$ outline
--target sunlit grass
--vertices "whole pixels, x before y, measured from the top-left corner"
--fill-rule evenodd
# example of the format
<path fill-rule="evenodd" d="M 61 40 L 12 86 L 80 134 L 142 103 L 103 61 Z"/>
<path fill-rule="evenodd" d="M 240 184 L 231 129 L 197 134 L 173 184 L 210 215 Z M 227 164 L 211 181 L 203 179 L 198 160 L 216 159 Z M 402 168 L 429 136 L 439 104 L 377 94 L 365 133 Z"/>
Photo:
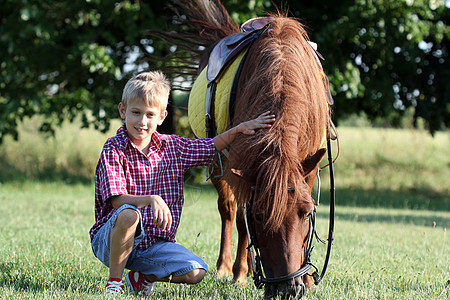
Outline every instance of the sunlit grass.
<path fill-rule="evenodd" d="M 329 269 L 322 283 L 307 294 L 307 299 L 449 299 L 450 260 L 447 230 L 450 223 L 450 157 L 447 152 L 450 147 L 449 132 L 439 132 L 433 137 L 423 131 L 361 128 L 339 128 L 341 154 L 335 165 L 336 189 L 336 214 L 335 237 Z M 39 132 L 31 119 L 21 125 L 21 138 L 18 142 L 6 137 L 0 149 L 0 299 L 103 299 L 103 289 L 109 272 L 93 255 L 90 248 L 88 232 L 94 221 L 93 176 L 99 153 L 106 138 L 114 134 L 121 121 L 115 122 L 108 134 L 101 134 L 93 130 L 79 128 L 79 124 L 67 124 L 56 131 L 55 137 L 46 137 Z M 250 277 L 246 288 L 233 285 L 230 277 L 217 279 L 215 275 L 220 235 L 220 219 L 217 209 L 217 195 L 211 186 L 187 183 L 185 194 L 186 201 L 177 240 L 205 260 L 209 267 L 209 272 L 203 281 L 195 286 L 164 284 L 158 284 L 156 299 L 261 299 L 264 292 L 255 288 Z M 322 173 L 322 188 L 321 204 L 318 208 L 318 229 L 323 238 L 327 233 L 329 201 L 327 170 Z M 314 261 L 320 269 L 326 247 L 318 244 L 313 254 Z M 127 293 L 124 299 L 137 299 Z M 233 240 L 234 250 L 236 246 L 236 233 Z"/>
<path fill-rule="evenodd" d="M 340 189 L 375 190 L 414 193 L 424 193 L 428 196 L 450 195 L 450 157 L 447 152 L 450 147 L 450 131 L 437 132 L 434 137 L 424 130 L 368 128 L 364 127 L 338 127 L 340 147 L 340 155 L 335 165 L 336 183 Z M 20 123 L 20 141 L 14 141 L 8 136 L 0 146 L 0 182 L 9 180 L 40 179 L 91 182 L 94 176 L 95 167 L 104 142 L 109 137 L 113 136 L 121 123 L 120 119 L 114 121 L 109 132 L 104 135 L 93 129 L 80 129 L 80 122 L 67 123 L 61 128 L 57 128 L 53 137 L 39 132 L 36 118 Z M 334 156 L 336 156 L 337 145 L 333 142 Z M 326 188 L 327 181 L 325 179 L 324 184 Z"/>
<path fill-rule="evenodd" d="M 90 248 L 88 231 L 93 222 L 93 187 L 89 185 L 72 185 L 60 183 L 46 183 L 27 182 L 23 183 L 3 183 L 0 190 L 0 213 L 2 217 L 2 229 L 0 233 L 0 299 L 101 299 L 108 271 L 93 255 Z M 307 294 L 309 299 L 448 299 L 449 258 L 449 245 L 447 230 L 450 220 L 450 212 L 441 210 L 436 211 L 346 206 L 337 206 L 336 213 L 335 238 L 330 265 L 324 280 L 318 287 Z M 181 243 L 203 258 L 210 268 L 208 274 L 200 284 L 194 286 L 167 284 L 157 284 L 156 299 L 262 299 L 263 292 L 255 288 L 250 277 L 246 288 L 233 285 L 230 277 L 217 279 L 215 275 L 215 264 L 219 248 L 220 220 L 216 205 L 216 195 L 211 186 L 187 185 L 186 190 L 186 203 L 177 239 Z M 326 236 L 328 220 L 328 206 L 322 204 L 319 208 L 318 229 L 322 236 Z M 317 245 L 312 257 L 320 269 L 325 250 L 325 246 Z M 124 299 L 136 299 L 136 297 L 126 294 Z M 234 238 L 233 247 L 237 244 Z"/>
<path fill-rule="evenodd" d="M 339 128 L 341 154 L 337 161 L 336 166 L 340 186 L 346 188 L 374 189 L 400 191 L 416 191 L 427 190 L 431 192 L 444 193 L 450 196 L 450 157 L 447 152 L 450 147 L 450 132 L 437 132 L 433 138 L 427 131 L 363 128 Z"/>

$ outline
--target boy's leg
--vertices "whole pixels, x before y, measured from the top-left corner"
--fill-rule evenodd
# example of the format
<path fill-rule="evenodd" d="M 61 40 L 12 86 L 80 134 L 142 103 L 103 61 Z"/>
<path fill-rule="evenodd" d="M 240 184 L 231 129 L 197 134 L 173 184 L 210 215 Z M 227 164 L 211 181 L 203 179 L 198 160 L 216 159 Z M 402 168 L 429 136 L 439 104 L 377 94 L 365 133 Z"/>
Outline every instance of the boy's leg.
<path fill-rule="evenodd" d="M 145 274 L 147 280 L 153 282 L 158 281 L 193 284 L 200 282 L 204 277 L 207 271 L 207 266 L 202 259 L 197 256 L 181 245 L 171 242 L 161 240 L 148 249 L 133 251 L 126 266 L 129 269 Z"/>
<path fill-rule="evenodd" d="M 159 278 L 154 275 L 145 275 L 147 279 L 148 280 L 152 282 L 158 281 L 165 282 L 177 283 L 194 284 L 198 283 L 203 279 L 206 274 L 206 270 L 201 268 L 197 268 L 185 274 L 180 275 L 176 276 L 170 276 L 163 278 Z"/>
<path fill-rule="evenodd" d="M 138 213 L 132 209 L 123 209 L 118 215 L 114 226 L 111 231 L 109 269 L 111 278 L 122 278 L 126 263 L 134 245 L 134 239 L 137 227 L 140 220 Z"/>
<path fill-rule="evenodd" d="M 124 270 L 123 265 L 126 263 L 129 256 L 129 243 L 132 244 L 131 249 L 135 248 L 142 240 L 145 234 L 141 222 L 141 217 L 140 213 L 135 206 L 125 204 L 119 208 L 101 228 L 95 235 L 91 244 L 94 255 L 105 265 L 110 268 L 110 278 L 106 285 L 106 291 L 107 295 L 115 295 L 123 293 L 122 275 Z M 131 243 L 129 236 L 131 234 Z M 137 221 L 134 217 L 137 216 Z M 135 234 L 139 232 L 137 236 Z"/>
<path fill-rule="evenodd" d="M 203 279 L 206 274 L 206 270 L 201 268 L 199 268 L 191 271 L 185 274 L 177 276 L 173 276 L 170 281 L 176 283 L 181 283 L 194 284 L 199 283 Z"/>

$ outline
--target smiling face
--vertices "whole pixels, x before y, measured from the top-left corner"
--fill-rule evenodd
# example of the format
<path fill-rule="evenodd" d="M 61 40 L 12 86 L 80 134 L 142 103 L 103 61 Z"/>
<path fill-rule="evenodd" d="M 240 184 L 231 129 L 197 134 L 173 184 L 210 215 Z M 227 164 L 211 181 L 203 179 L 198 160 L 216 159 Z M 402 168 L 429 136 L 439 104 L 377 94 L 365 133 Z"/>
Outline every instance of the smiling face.
<path fill-rule="evenodd" d="M 161 109 L 157 106 L 147 106 L 144 101 L 134 100 L 129 102 L 126 106 L 121 102 L 119 105 L 119 109 L 120 115 L 125 121 L 128 134 L 132 142 L 141 150 L 142 150 L 145 154 L 151 141 L 152 134 L 156 131 L 157 127 L 161 125 L 167 115 L 167 111 Z"/>

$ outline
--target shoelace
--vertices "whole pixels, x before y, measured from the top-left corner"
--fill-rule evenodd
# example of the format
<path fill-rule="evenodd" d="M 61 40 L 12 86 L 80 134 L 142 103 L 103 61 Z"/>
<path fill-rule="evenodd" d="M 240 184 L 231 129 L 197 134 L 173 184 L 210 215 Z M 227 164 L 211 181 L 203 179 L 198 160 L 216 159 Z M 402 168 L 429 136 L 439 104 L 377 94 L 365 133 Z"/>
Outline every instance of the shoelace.
<path fill-rule="evenodd" d="M 107 292 L 114 295 L 121 294 L 123 293 L 123 284 L 122 282 L 114 281 L 108 281 L 106 288 Z"/>
<path fill-rule="evenodd" d="M 149 295 L 153 294 L 153 288 L 154 282 L 151 282 L 145 279 L 144 279 L 142 283 L 143 291 L 145 295 Z"/>

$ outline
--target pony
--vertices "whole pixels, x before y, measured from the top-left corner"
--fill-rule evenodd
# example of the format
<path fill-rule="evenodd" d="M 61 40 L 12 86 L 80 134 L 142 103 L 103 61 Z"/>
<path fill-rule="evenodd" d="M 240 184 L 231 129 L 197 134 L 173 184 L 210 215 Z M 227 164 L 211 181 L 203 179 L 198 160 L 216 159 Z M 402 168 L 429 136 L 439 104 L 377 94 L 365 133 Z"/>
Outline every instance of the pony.
<path fill-rule="evenodd" d="M 230 112 L 229 127 L 256 117 L 267 110 L 276 115 L 276 120 L 270 129 L 258 130 L 254 136 L 238 136 L 229 147 L 227 156 L 223 158 L 223 176 L 211 179 L 218 193 L 218 207 L 222 223 L 220 250 L 217 262 L 217 276 L 233 274 L 233 282 L 245 285 L 247 275 L 258 266 L 253 263 L 248 249 L 256 243 L 265 276 L 265 297 L 278 296 L 300 298 L 308 287 L 314 283 L 310 271 L 296 277 L 287 275 L 295 273 L 309 260 L 312 229 L 310 223 L 315 216 L 315 205 L 311 194 L 318 166 L 326 151 L 321 146 L 330 124 L 330 109 L 324 75 L 316 54 L 308 42 L 309 38 L 303 24 L 279 11 L 269 16 L 269 25 L 249 47 L 237 83 L 234 108 Z M 221 39 L 241 31 L 240 27 L 234 23 L 223 5 L 217 0 L 204 0 L 186 1 L 176 0 L 173 7 L 179 16 L 172 22 L 180 25 L 180 30 L 171 32 L 149 31 L 151 35 L 160 37 L 170 44 L 190 53 L 176 57 L 177 63 L 183 63 L 175 68 L 165 68 L 165 72 L 181 75 L 193 74 L 198 75 L 206 67 L 213 48 Z M 231 256 L 231 239 L 233 222 L 235 218 L 238 232 L 237 254 L 233 265 Z M 251 224 L 252 240 L 249 246 L 249 224 Z M 287 280 L 270 280 L 283 277 Z M 216 167 L 214 175 L 219 173 Z M 248 206 L 251 200 L 251 211 Z"/>

